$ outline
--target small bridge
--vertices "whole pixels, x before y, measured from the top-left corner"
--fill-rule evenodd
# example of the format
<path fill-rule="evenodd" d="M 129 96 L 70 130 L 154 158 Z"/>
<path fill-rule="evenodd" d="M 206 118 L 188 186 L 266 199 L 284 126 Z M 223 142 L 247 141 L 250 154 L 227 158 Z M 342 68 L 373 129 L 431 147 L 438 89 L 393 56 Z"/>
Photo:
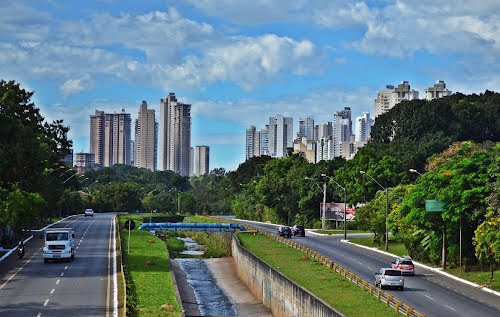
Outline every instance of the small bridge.
<path fill-rule="evenodd" d="M 246 228 L 243 226 L 238 224 L 220 223 L 174 223 L 166 222 L 164 223 L 144 223 L 139 226 L 138 230 L 159 231 L 184 232 L 233 232 L 238 229 L 242 231 L 246 231 Z"/>

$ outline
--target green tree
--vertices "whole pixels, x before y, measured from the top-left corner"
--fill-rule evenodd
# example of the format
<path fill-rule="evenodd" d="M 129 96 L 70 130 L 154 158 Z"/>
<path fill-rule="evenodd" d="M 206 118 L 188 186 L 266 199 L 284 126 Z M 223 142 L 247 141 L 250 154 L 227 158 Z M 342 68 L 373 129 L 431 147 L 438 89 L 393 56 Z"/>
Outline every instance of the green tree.
<path fill-rule="evenodd" d="M 43 212 L 47 207 L 46 201 L 37 193 L 31 193 L 16 189 L 8 194 L 5 201 L 3 203 L 1 210 L 2 214 L 1 218 L 3 218 L 6 223 L 10 225 L 14 232 L 17 232 L 21 229 L 30 229 L 34 228 L 41 223 L 41 219 L 43 216 Z"/>
<path fill-rule="evenodd" d="M 474 238 L 473 239 L 475 247 L 475 254 L 479 262 L 489 265 L 491 273 L 490 279 L 493 279 L 493 276 L 497 263 L 500 263 L 500 217 L 497 210 L 497 213 L 490 212 L 487 216 L 485 221 L 479 225 L 475 232 Z"/>

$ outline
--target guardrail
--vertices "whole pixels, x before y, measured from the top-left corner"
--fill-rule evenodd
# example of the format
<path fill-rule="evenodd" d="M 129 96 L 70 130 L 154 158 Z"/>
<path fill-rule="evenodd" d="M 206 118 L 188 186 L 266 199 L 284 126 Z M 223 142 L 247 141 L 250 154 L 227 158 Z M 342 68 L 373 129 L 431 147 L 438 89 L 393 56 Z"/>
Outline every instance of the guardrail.
<path fill-rule="evenodd" d="M 290 239 L 283 238 L 278 235 L 247 224 L 244 224 L 248 229 L 253 230 L 261 234 L 269 237 L 275 240 L 286 244 L 309 255 L 310 257 L 327 266 L 344 277 L 347 280 L 363 288 L 363 290 L 368 291 L 369 293 L 385 303 L 388 307 L 392 307 L 398 312 L 408 317 L 424 317 L 425 315 L 392 295 L 376 287 L 372 284 L 326 257 L 315 251 Z M 227 220 L 230 222 L 238 223 L 237 221 Z"/>

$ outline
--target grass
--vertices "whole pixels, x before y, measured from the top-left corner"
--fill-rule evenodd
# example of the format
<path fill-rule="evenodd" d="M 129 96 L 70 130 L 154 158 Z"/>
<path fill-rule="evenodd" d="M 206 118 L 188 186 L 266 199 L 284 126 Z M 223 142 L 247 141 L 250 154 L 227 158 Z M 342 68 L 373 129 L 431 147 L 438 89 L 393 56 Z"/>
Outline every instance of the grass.
<path fill-rule="evenodd" d="M 323 230 L 317 229 L 319 230 L 313 230 L 314 232 L 324 234 L 343 234 L 345 230 L 341 229 Z M 358 230 L 347 230 L 348 235 L 349 234 L 356 233 L 369 233 L 368 231 Z"/>
<path fill-rule="evenodd" d="M 396 241 L 393 237 L 389 237 L 389 241 L 388 252 L 394 254 L 398 256 L 405 256 L 409 254 L 404 244 L 401 242 Z M 382 241 L 380 247 L 376 241 L 375 243 L 373 237 L 369 237 L 367 238 L 349 238 L 350 242 L 370 247 L 373 247 L 383 251 L 385 251 L 385 246 L 383 242 Z"/>
<path fill-rule="evenodd" d="M 281 243 L 277 242 L 270 238 L 259 234 L 240 234 L 238 236 L 242 244 L 256 255 L 265 261 L 286 276 L 308 290 L 346 315 L 356 317 L 360 316 L 383 317 L 391 315 L 396 315 L 394 309 L 386 307 L 386 305 L 370 294 L 358 286 L 344 279 L 340 274 L 310 258 L 304 253 Z"/>
<path fill-rule="evenodd" d="M 452 274 L 456 276 L 470 281 L 488 288 L 492 289 L 496 291 L 500 291 L 500 280 L 498 277 L 499 272 L 497 269 L 494 273 L 493 279 L 490 281 L 491 272 L 485 272 L 481 271 L 477 272 L 465 272 L 459 268 L 454 268 L 452 269 L 447 269 L 446 272 Z"/>
<path fill-rule="evenodd" d="M 132 215 L 123 215 L 119 217 L 121 232 L 121 238 L 123 241 L 124 265 L 129 273 L 135 289 L 135 296 L 127 297 L 127 301 L 131 300 L 135 301 L 137 316 L 142 317 L 167 316 L 180 316 L 182 309 L 175 296 L 174 287 L 170 272 L 168 251 L 163 241 L 146 231 L 131 230 L 130 253 L 127 253 L 128 233 L 124 226 L 126 220 L 131 219 L 136 222 L 136 229 L 142 222 L 143 214 L 134 214 Z M 148 265 L 146 261 L 152 261 L 153 265 Z"/>

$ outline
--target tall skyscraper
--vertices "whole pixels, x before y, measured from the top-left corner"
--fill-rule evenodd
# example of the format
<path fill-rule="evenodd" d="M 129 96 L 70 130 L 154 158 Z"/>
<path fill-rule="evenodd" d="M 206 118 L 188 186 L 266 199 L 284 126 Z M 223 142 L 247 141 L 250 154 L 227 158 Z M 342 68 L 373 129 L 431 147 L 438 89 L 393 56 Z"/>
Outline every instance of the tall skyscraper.
<path fill-rule="evenodd" d="M 190 113 L 191 105 L 178 102 L 174 93 L 170 93 L 166 99 L 161 99 L 160 108 L 160 163 L 159 169 L 164 171 L 169 170 L 176 172 L 183 176 L 189 176 L 191 161 L 191 118 Z"/>
<path fill-rule="evenodd" d="M 349 141 L 352 134 L 351 107 L 344 107 L 344 109 L 340 111 L 336 111 L 334 114 L 333 129 L 333 134 L 335 142 L 344 142 Z"/>
<path fill-rule="evenodd" d="M 196 176 L 200 176 L 205 175 L 209 173 L 209 164 L 210 150 L 209 146 L 203 145 L 201 146 L 196 146 L 196 154 L 195 152 L 196 161 L 195 174 Z"/>
<path fill-rule="evenodd" d="M 322 138 L 333 136 L 333 127 L 332 122 L 326 122 L 328 123 L 324 123 L 316 125 L 315 128 L 314 132 L 315 134 L 314 138 L 315 140 L 319 140 Z"/>
<path fill-rule="evenodd" d="M 135 124 L 135 166 L 141 168 L 146 168 L 152 171 L 156 171 L 157 151 L 157 124 L 155 120 L 155 109 L 148 109 L 146 101 L 142 101 Z"/>
<path fill-rule="evenodd" d="M 269 155 L 269 125 L 266 125 L 265 128 L 261 129 L 260 134 L 260 147 L 259 151 L 260 155 Z"/>
<path fill-rule="evenodd" d="M 189 175 L 190 177 L 194 176 L 195 170 L 195 162 L 194 149 L 192 146 L 190 149 L 190 168 Z"/>
<path fill-rule="evenodd" d="M 85 153 L 81 152 L 75 154 L 75 166 L 78 173 L 83 173 L 87 170 L 92 168 L 95 166 L 94 159 L 94 155 L 90 153 Z"/>
<path fill-rule="evenodd" d="M 450 96 L 452 93 L 450 90 L 446 89 L 446 85 L 444 81 L 440 80 L 432 87 L 428 87 L 430 88 L 425 89 L 426 95 L 426 100 L 431 100 L 441 98 L 446 96 Z"/>
<path fill-rule="evenodd" d="M 96 110 L 95 115 L 90 115 L 90 152 L 94 155 L 95 163 L 100 167 L 108 167 L 117 164 L 130 164 L 131 152 L 131 119 L 130 114 L 126 113 L 123 108 L 121 113 L 106 114 L 102 111 Z"/>
<path fill-rule="evenodd" d="M 275 157 L 282 157 L 286 156 L 287 152 L 287 148 L 293 148 L 293 118 L 289 117 L 285 117 L 282 115 L 278 115 L 275 117 L 269 117 L 269 150 L 270 156 Z"/>
<path fill-rule="evenodd" d="M 395 88 L 391 85 L 386 86 L 387 89 L 379 92 L 376 99 L 374 100 L 375 112 L 375 117 L 376 117 L 388 111 L 403 100 L 411 100 L 418 99 L 419 95 L 418 91 L 411 89 L 408 81 L 404 81 Z"/>
<path fill-rule="evenodd" d="M 94 158 L 94 162 L 97 167 L 104 167 L 104 127 L 105 115 L 104 111 L 100 111 L 96 110 L 94 115 L 90 115 L 90 152 Z"/>
<path fill-rule="evenodd" d="M 371 131 L 371 128 L 373 124 L 373 120 L 370 116 L 368 112 L 364 112 L 362 116 L 356 118 L 356 125 L 355 140 L 356 144 L 359 144 L 364 143 L 363 146 L 369 140 Z"/>
<path fill-rule="evenodd" d="M 256 130 L 255 126 L 251 126 L 250 128 L 246 129 L 246 143 L 245 154 L 246 160 L 247 160 L 253 157 L 261 155 L 260 154 L 260 150 L 257 146 L 260 144 L 260 140 L 256 140 L 259 136 L 259 134 Z M 257 147 L 257 152 L 256 150 Z"/>
<path fill-rule="evenodd" d="M 314 117 L 310 116 L 306 118 L 300 118 L 299 123 L 299 136 L 300 138 L 305 137 L 309 140 L 315 140 L 315 133 Z"/>

